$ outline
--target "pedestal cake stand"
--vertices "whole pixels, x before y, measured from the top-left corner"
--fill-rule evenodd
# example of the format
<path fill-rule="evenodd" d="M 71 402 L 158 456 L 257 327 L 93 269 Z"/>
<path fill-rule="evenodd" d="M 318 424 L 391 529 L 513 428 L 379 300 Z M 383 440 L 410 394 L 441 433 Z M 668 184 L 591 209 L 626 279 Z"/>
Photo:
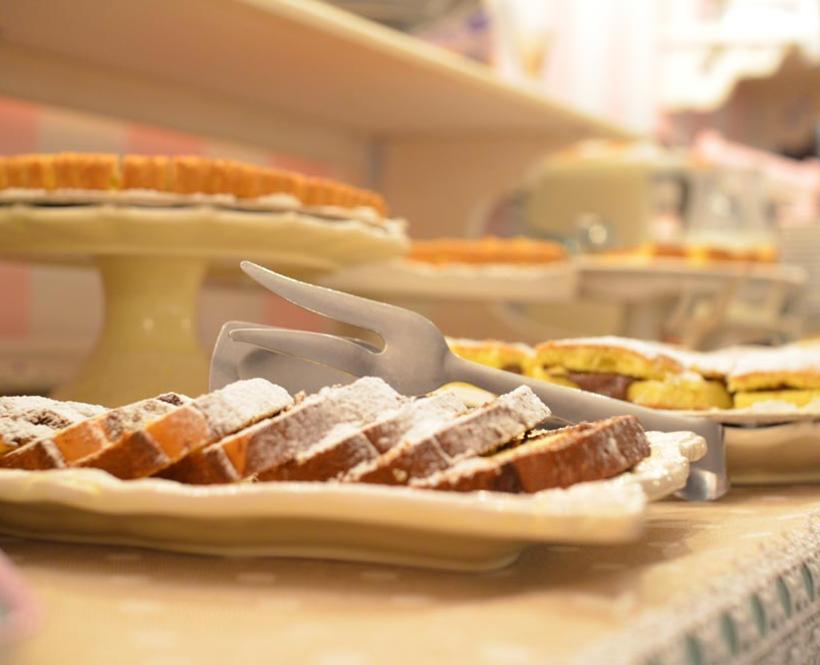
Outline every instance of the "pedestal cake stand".
<path fill-rule="evenodd" d="M 196 339 L 196 297 L 207 271 L 236 270 L 240 259 L 251 259 L 283 272 L 303 277 L 323 275 L 345 266 L 399 256 L 407 250 L 407 241 L 401 223 L 390 221 L 384 226 L 353 220 L 324 219 L 299 212 L 249 212 L 198 206 L 156 208 L 108 205 L 42 206 L 15 204 L 0 207 L 0 258 L 97 267 L 104 286 L 105 308 L 103 328 L 93 353 L 73 381 L 57 390 L 56 397 L 114 406 L 171 390 L 195 395 L 207 390 L 208 359 Z"/>

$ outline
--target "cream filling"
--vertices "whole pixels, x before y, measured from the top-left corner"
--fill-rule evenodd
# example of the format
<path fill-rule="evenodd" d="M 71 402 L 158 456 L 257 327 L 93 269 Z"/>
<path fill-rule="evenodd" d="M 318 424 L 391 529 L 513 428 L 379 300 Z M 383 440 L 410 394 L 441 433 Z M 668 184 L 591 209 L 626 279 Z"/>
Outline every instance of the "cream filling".
<path fill-rule="evenodd" d="M 33 205 L 44 204 L 57 205 L 104 204 L 118 206 L 173 207 L 204 206 L 255 212 L 301 212 L 313 217 L 333 220 L 356 221 L 375 226 L 398 226 L 403 231 L 406 226 L 405 220 L 385 219 L 372 207 L 343 208 L 338 206 L 306 206 L 297 198 L 288 194 L 271 194 L 251 199 L 239 198 L 231 194 L 210 194 L 200 193 L 184 194 L 143 189 L 111 190 L 63 189 L 52 190 L 19 188 L 0 189 L 0 204 L 12 204 L 16 203 Z"/>

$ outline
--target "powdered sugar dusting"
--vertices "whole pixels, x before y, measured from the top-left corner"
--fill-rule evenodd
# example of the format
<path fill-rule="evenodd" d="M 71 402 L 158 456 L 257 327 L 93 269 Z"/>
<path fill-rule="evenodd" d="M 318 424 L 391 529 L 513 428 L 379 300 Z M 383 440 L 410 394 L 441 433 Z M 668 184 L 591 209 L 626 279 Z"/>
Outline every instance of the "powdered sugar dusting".
<path fill-rule="evenodd" d="M 115 441 L 125 434 L 139 429 L 152 420 L 172 411 L 187 400 L 182 395 L 164 395 L 160 398 L 151 398 L 134 403 L 108 411 L 104 416 L 108 436 L 110 440 Z"/>
<path fill-rule="evenodd" d="M 365 433 L 374 443 L 383 452 L 395 446 L 402 440 L 412 441 L 427 437 L 439 430 L 448 422 L 467 411 L 467 407 L 454 391 L 446 391 L 436 395 L 419 399 L 406 406 L 402 411 L 373 424 Z"/>
<path fill-rule="evenodd" d="M 57 431 L 86 419 L 107 412 L 102 406 L 73 402 L 62 402 L 38 396 L 10 396 L 0 398 L 0 442 L 13 448 L 35 440 L 49 436 Z"/>
<path fill-rule="evenodd" d="M 355 431 L 365 423 L 370 422 L 383 412 L 394 410 L 409 399 L 400 395 L 381 379 L 366 376 L 349 385 L 323 388 L 320 392 L 306 398 L 296 406 L 266 423 L 253 435 L 259 444 L 249 447 L 247 465 L 251 473 L 265 473 L 291 461 L 301 451 L 308 451 L 314 446 L 321 443 L 336 428 L 346 426 Z"/>
<path fill-rule="evenodd" d="M 292 404 L 293 400 L 285 389 L 264 379 L 255 378 L 235 382 L 221 389 L 199 397 L 192 403 L 205 417 L 216 438 L 221 438 L 265 417 L 280 411 Z"/>
<path fill-rule="evenodd" d="M 786 347 L 774 349 L 768 349 L 747 353 L 736 359 L 730 373 L 730 377 L 734 378 L 753 373 L 770 373 L 795 372 L 820 373 L 820 348 L 807 347 Z"/>
<path fill-rule="evenodd" d="M 487 404 L 450 421 L 423 420 L 406 433 L 402 443 L 381 456 L 378 460 L 354 471 L 346 479 L 353 481 L 362 480 L 368 482 L 389 482 L 388 472 L 392 473 L 394 482 L 403 484 L 414 478 L 425 477 L 447 466 L 460 457 L 485 453 L 498 447 L 531 429 L 550 415 L 550 411 L 527 386 L 521 386 L 515 390 L 500 397 Z"/>

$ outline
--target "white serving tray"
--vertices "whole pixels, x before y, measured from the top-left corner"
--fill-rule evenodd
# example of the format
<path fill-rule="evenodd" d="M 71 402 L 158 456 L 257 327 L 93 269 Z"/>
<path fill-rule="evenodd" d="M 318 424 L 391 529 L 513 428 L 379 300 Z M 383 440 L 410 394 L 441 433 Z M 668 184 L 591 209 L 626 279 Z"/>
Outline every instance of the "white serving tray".
<path fill-rule="evenodd" d="M 816 403 L 800 408 L 781 402 L 765 402 L 744 409 L 691 411 L 687 412 L 675 411 L 670 413 L 708 418 L 724 425 L 724 436 L 730 480 L 734 484 L 785 484 L 801 482 L 820 482 L 820 411 Z"/>
<path fill-rule="evenodd" d="M 691 432 L 649 434 L 653 452 L 631 472 L 610 480 L 579 484 L 567 489 L 548 490 L 534 495 L 510 495 L 489 492 L 459 493 L 340 483 L 267 483 L 196 487 L 160 479 L 121 481 L 99 470 L 81 469 L 36 472 L 0 470 L 0 533 L 46 540 L 141 546 L 162 550 L 235 556 L 294 556 L 369 561 L 461 570 L 482 570 L 503 566 L 513 561 L 527 544 L 540 542 L 584 544 L 626 542 L 637 538 L 642 529 L 646 502 L 671 494 L 685 485 L 690 463 L 705 454 L 705 441 Z"/>

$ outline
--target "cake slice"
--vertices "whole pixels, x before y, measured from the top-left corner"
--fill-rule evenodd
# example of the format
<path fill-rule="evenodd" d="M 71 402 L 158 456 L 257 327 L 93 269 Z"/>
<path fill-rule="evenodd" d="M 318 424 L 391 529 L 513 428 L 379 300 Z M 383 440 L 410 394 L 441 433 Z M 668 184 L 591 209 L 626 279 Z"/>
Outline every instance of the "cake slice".
<path fill-rule="evenodd" d="M 174 393 L 168 393 L 104 412 L 100 415 L 82 420 L 46 436 L 22 446 L 0 458 L 0 468 L 12 468 L 30 470 L 41 470 L 65 467 L 108 446 L 116 444 L 131 433 L 189 401 L 187 397 Z"/>
<path fill-rule="evenodd" d="M 400 443 L 409 432 L 420 426 L 441 426 L 467 411 L 467 405 L 453 392 L 448 391 L 439 394 L 415 400 L 362 428 L 343 425 L 334 429 L 317 444 L 298 453 L 294 458 L 259 475 L 259 480 L 305 480 L 312 481 L 336 479 L 360 466 L 375 461 L 378 457 Z"/>
<path fill-rule="evenodd" d="M 530 374 L 537 378 L 653 408 L 680 410 L 726 408 L 731 407 L 731 398 L 721 380 L 709 380 L 689 367 L 688 361 L 694 358 L 694 354 L 687 355 L 662 344 L 610 336 L 603 337 L 567 339 L 547 342 L 536 347 L 536 359 Z"/>
<path fill-rule="evenodd" d="M 346 423 L 361 425 L 405 403 L 407 399 L 400 395 L 381 379 L 366 377 L 345 386 L 323 388 L 319 393 L 309 396 L 289 410 L 273 418 L 267 419 L 192 453 L 162 473 L 162 477 L 193 484 L 228 483 L 259 474 L 290 461 L 297 453 L 321 442 L 335 426 Z"/>
<path fill-rule="evenodd" d="M 0 457 L 32 441 L 49 436 L 61 429 L 103 413 L 107 410 L 103 406 L 74 402 L 62 402 L 38 396 L 0 396 Z"/>
<path fill-rule="evenodd" d="M 357 467 L 344 477 L 344 481 L 386 484 L 406 484 L 412 479 L 423 478 L 449 467 L 457 460 L 466 457 L 488 453 L 515 439 L 536 426 L 550 415 L 550 411 L 528 387 L 522 386 L 444 425 L 439 422 L 423 422 L 406 434 L 403 442 L 392 448 L 371 463 Z"/>
<path fill-rule="evenodd" d="M 293 400 L 286 390 L 261 378 L 236 381 L 219 390 L 201 396 L 153 421 L 143 428 L 129 434 L 120 441 L 76 462 L 73 466 L 100 468 L 124 480 L 153 475 L 175 463 L 189 453 L 216 441 L 253 423 L 279 412 L 293 404 Z"/>
<path fill-rule="evenodd" d="M 810 405 L 820 394 L 820 350 L 812 347 L 785 347 L 777 349 L 752 351 L 737 359 L 727 377 L 728 389 L 734 393 L 735 407 L 740 408 L 748 407 L 761 402 L 774 401 L 785 402 L 798 407 Z"/>
<path fill-rule="evenodd" d="M 650 454 L 650 446 L 643 428 L 634 416 L 619 416 L 605 420 L 581 424 L 555 431 L 545 432 L 516 447 L 488 457 L 475 457 L 461 461 L 452 467 L 412 483 L 414 487 L 442 490 L 459 491 L 486 490 L 519 493 L 529 493 L 556 487 L 566 487 L 581 482 L 599 480 L 613 477 L 629 469 Z"/>

